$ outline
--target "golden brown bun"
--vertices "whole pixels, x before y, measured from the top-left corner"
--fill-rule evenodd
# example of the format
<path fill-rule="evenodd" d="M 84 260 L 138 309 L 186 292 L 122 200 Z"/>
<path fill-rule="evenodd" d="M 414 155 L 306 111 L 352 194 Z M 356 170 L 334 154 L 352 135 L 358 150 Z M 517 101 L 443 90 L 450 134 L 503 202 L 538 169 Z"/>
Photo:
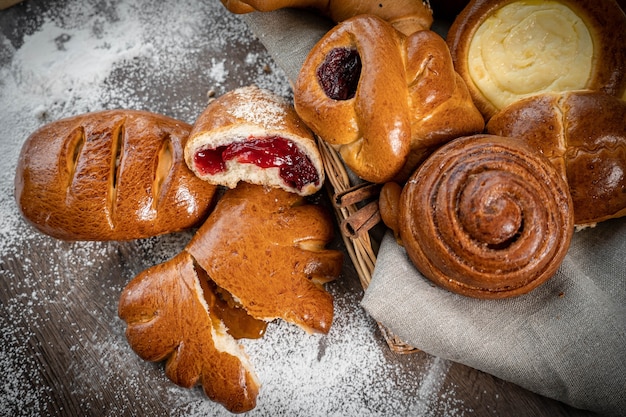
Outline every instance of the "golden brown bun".
<path fill-rule="evenodd" d="M 260 384 L 243 350 L 234 338 L 258 338 L 264 334 L 266 322 L 278 318 L 294 323 L 309 332 L 328 332 L 333 318 L 333 298 L 322 286 L 340 275 L 343 258 L 342 252 L 324 249 L 332 238 L 333 226 L 329 216 L 321 206 L 306 204 L 301 196 L 276 188 L 268 188 L 244 182 L 224 193 L 205 223 L 182 252 L 170 260 L 150 268 L 137 275 L 124 289 L 120 298 L 118 314 L 127 324 L 126 336 L 132 349 L 143 359 L 151 361 L 166 361 L 166 376 L 181 387 L 192 387 L 200 382 L 209 398 L 222 404 L 231 412 L 243 412 L 254 408 Z"/>
<path fill-rule="evenodd" d="M 147 269 L 135 277 L 124 289 L 120 298 L 118 310 L 119 316 L 127 323 L 126 336 L 131 347 L 142 359 L 155 362 L 166 361 L 165 372 L 168 378 L 178 385 L 189 388 L 201 383 L 206 394 L 212 400 L 220 403 L 233 412 L 245 412 L 255 407 L 260 384 L 244 351 L 229 334 L 217 313 L 206 300 L 216 296 L 197 274 L 192 257 L 185 251 L 171 260 Z"/>
<path fill-rule="evenodd" d="M 526 145 L 508 138 L 486 135 L 476 135 L 457 139 L 443 146 L 424 162 L 404 186 L 399 206 L 399 235 L 410 259 L 424 276 L 440 286 L 458 294 L 478 298 L 505 298 L 527 293 L 553 276 L 568 250 L 574 226 L 572 204 L 566 183 L 549 161 Z"/>
<path fill-rule="evenodd" d="M 375 15 L 389 22 L 398 30 L 407 35 L 419 30 L 429 29 L 433 22 L 433 14 L 428 3 L 420 0 L 396 0 L 392 1 L 354 0 L 222 0 L 223 4 L 232 12 L 241 14 L 256 11 L 266 12 L 284 8 L 308 8 L 315 9 L 328 17 L 335 22 L 341 22 L 355 16 L 365 14 Z"/>
<path fill-rule="evenodd" d="M 626 102 L 606 94 L 590 91 L 578 91 L 559 93 L 548 93 L 520 100 L 507 107 L 493 117 L 487 126 L 489 132 L 498 135 L 518 138 L 548 157 L 568 183 L 574 204 L 575 221 L 576 225 L 591 225 L 601 221 L 626 215 Z"/>
<path fill-rule="evenodd" d="M 323 289 L 322 284 L 336 278 L 340 273 L 343 259 L 341 252 L 323 249 L 332 238 L 333 224 L 325 210 L 317 205 L 305 204 L 301 196 L 275 188 L 268 188 L 241 182 L 236 188 L 226 191 L 205 223 L 197 232 L 186 249 L 217 285 L 230 293 L 253 317 L 267 321 L 279 318 L 297 325 L 310 332 L 328 332 L 333 318 L 333 300 L 331 295 Z"/>
<path fill-rule="evenodd" d="M 599 90 L 622 98 L 626 92 L 626 16 L 614 0 L 563 0 L 543 2 L 525 2 L 514 0 L 472 0 L 454 20 L 447 37 L 456 69 L 465 81 L 476 104 L 487 119 L 507 105 L 525 96 L 545 92 L 584 89 Z"/>
<path fill-rule="evenodd" d="M 418 31 L 407 38 L 383 20 L 374 16 L 358 16 L 341 23 L 327 33 L 309 53 L 299 74 L 294 90 L 294 104 L 297 112 L 318 136 L 337 149 L 347 166 L 363 179 L 377 184 L 399 177 L 407 178 L 417 165 L 435 148 L 455 137 L 480 132 L 484 129 L 484 120 L 472 102 L 462 79 L 455 73 L 446 43 L 440 36 L 430 31 Z"/>
<path fill-rule="evenodd" d="M 402 191 L 402 186 L 395 182 L 389 182 L 384 184 L 380 191 L 378 203 L 381 219 L 386 226 L 393 231 L 396 238 L 401 244 L 401 240 L 399 237 L 399 211 L 400 198 Z"/>
<path fill-rule="evenodd" d="M 183 151 L 191 126 L 168 117 L 141 111 L 111 110 L 84 114 L 56 121 L 42 127 L 32 134 L 23 145 L 18 163 L 15 182 L 15 194 L 21 214 L 39 230 L 56 238 L 68 240 L 126 240 L 147 237 L 177 231 L 194 226 L 204 218 L 210 207 L 215 187 L 200 180 L 184 164 Z"/>
<path fill-rule="evenodd" d="M 231 91 L 212 101 L 198 118 L 194 125 L 185 148 L 185 159 L 188 166 L 198 177 L 212 184 L 234 188 L 240 180 L 255 184 L 276 187 L 302 195 L 312 195 L 322 187 L 325 176 L 322 160 L 313 135 L 288 102 L 270 91 L 253 86 L 247 86 Z M 244 158 L 250 153 L 256 152 L 250 159 L 254 161 L 260 158 L 278 162 L 278 167 L 266 167 L 240 160 L 236 156 L 225 163 L 222 169 L 214 171 L 204 168 L 203 155 L 207 155 L 204 161 L 208 161 L 218 156 L 220 164 L 225 153 L 219 149 L 230 147 L 249 147 L 242 150 Z M 276 148 L 259 148 L 265 144 Z M 270 151 L 275 153 L 267 156 Z"/>

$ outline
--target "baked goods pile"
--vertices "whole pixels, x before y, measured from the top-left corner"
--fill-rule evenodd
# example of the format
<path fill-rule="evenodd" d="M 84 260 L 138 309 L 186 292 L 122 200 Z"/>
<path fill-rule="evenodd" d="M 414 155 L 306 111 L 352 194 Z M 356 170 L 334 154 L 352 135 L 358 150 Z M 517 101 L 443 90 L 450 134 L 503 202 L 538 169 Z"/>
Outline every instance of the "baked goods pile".
<path fill-rule="evenodd" d="M 341 275 L 344 253 L 326 248 L 333 238 L 333 221 L 324 207 L 304 199 L 320 190 L 325 178 L 321 158 L 312 134 L 285 100 L 255 86 L 239 88 L 213 100 L 192 126 L 162 115 L 132 110 L 113 110 L 84 114 L 52 122 L 35 131 L 23 145 L 15 180 L 15 195 L 24 218 L 42 232 L 63 240 L 131 240 L 195 228 L 192 240 L 176 257 L 139 273 L 121 292 L 118 315 L 127 323 L 126 335 L 131 348 L 146 361 L 166 361 L 165 372 L 169 379 L 185 388 L 201 383 L 208 397 L 236 413 L 255 408 L 260 382 L 249 359 L 237 339 L 263 337 L 268 321 L 281 319 L 301 327 L 306 332 L 328 333 L 333 320 L 333 299 L 323 286 Z"/>
<path fill-rule="evenodd" d="M 384 19 L 363 14 L 338 23 L 313 47 L 305 61 L 293 91 L 296 110 L 313 131 L 339 154 L 347 167 L 364 182 L 384 184 L 378 202 L 381 219 L 391 228 L 419 271 L 433 282 L 460 294 L 482 298 L 500 298 L 524 294 L 553 275 L 565 256 L 575 226 L 584 227 L 626 214 L 626 131 L 623 108 L 626 91 L 626 17 L 616 2 L 569 1 L 473 0 L 456 16 L 445 41 L 427 28 L 408 34 L 398 32 Z"/>
<path fill-rule="evenodd" d="M 236 413 L 254 408 L 261 383 L 237 339 L 263 336 L 268 322 L 280 318 L 310 332 L 328 332 L 333 319 L 333 299 L 323 286 L 341 274 L 342 253 L 325 248 L 331 240 L 333 223 L 323 208 L 305 200 L 324 186 L 325 174 L 316 139 L 329 144 L 359 179 L 382 188 L 377 202 L 381 217 L 423 275 L 448 290 L 471 297 L 498 298 L 522 295 L 553 276 L 567 252 L 574 228 L 626 215 L 626 50 L 626 17 L 613 0 L 603 2 L 558 0 L 538 3 L 519 0 L 473 0 L 457 17 L 446 40 L 429 29 L 434 16 L 423 2 L 222 1 L 234 13 L 274 10 L 283 7 L 313 7 L 338 23 L 309 52 L 294 88 L 294 106 L 270 92 L 250 86 L 231 91 L 211 102 L 193 125 L 154 114 L 132 110 L 101 111 L 56 121 L 34 132 L 24 145 L 16 174 L 16 198 L 23 216 L 43 233 L 66 240 L 131 240 L 198 227 L 189 243 L 173 258 L 137 274 L 120 295 L 119 315 L 127 324 L 126 336 L 132 349 L 144 360 L 164 361 L 167 378 L 186 388 L 200 383 L 208 397 Z M 550 31 L 554 21 L 574 32 Z M 544 27 L 550 36 L 536 37 Z M 548 58 L 546 50 L 562 52 Z"/>

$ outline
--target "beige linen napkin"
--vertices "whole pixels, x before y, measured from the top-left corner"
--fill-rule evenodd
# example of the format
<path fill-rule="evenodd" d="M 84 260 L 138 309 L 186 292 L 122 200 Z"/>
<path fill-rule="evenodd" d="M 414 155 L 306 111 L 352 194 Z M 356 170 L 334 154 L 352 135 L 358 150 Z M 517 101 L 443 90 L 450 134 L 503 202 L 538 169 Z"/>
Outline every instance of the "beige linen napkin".
<path fill-rule="evenodd" d="M 508 300 L 478 300 L 456 295 L 434 286 L 420 275 L 408 259 L 404 251 L 388 233 L 382 240 L 373 277 L 361 303 L 371 316 L 409 344 L 431 354 L 467 365 L 512 382 L 542 395 L 556 399 L 577 407 L 611 415 L 624 415 L 626 408 L 626 218 L 605 222 L 592 229 L 577 232 L 564 262 L 555 277 L 529 294 Z M 309 50 L 330 27 L 331 23 L 311 14 L 290 10 L 282 10 L 269 13 L 254 13 L 242 17 L 293 83 Z"/>

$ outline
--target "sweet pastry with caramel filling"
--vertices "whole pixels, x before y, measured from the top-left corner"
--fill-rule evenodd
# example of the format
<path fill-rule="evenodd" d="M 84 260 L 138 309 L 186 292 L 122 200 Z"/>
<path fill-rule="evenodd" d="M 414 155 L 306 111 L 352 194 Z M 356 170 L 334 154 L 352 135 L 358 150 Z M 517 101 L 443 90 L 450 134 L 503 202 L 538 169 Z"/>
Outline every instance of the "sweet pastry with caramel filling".
<path fill-rule="evenodd" d="M 354 0 L 222 0 L 222 2 L 231 12 L 241 14 L 255 11 L 266 12 L 284 8 L 308 8 L 317 10 L 335 22 L 341 22 L 355 16 L 365 14 L 375 15 L 387 21 L 400 31 L 407 35 L 420 30 L 429 29 L 433 22 L 433 14 L 428 1 L 416 0 L 396 0 L 392 1 Z"/>
<path fill-rule="evenodd" d="M 119 317 L 127 323 L 126 336 L 131 347 L 142 359 L 155 362 L 166 361 L 165 372 L 168 378 L 177 385 L 189 388 L 201 383 L 206 394 L 209 398 L 224 405 L 230 412 L 243 412 L 255 408 L 260 382 L 244 350 L 229 333 L 223 318 L 226 314 L 241 315 L 241 311 L 226 305 L 218 309 L 218 295 L 209 285 L 208 281 L 200 275 L 192 257 L 185 251 L 169 261 L 152 267 L 137 275 L 124 289 L 121 295 L 118 308 Z"/>
<path fill-rule="evenodd" d="M 592 91 L 575 91 L 559 93 L 546 93 L 517 101 L 496 114 L 488 123 L 487 128 L 490 133 L 510 137 L 524 142 L 548 157 L 568 183 L 574 206 L 575 222 L 578 226 L 592 225 L 601 221 L 626 215 L 626 102 L 615 97 Z"/>
<path fill-rule="evenodd" d="M 268 321 L 279 318 L 299 326 L 309 332 L 329 332 L 333 317 L 333 300 L 331 295 L 323 289 L 323 284 L 334 279 L 340 274 L 343 259 L 341 251 L 323 249 L 332 238 L 333 224 L 327 212 L 319 205 L 305 204 L 302 197 L 277 188 L 268 188 L 241 182 L 235 189 L 228 190 L 219 201 L 211 215 L 196 233 L 186 249 L 219 287 L 230 293 L 252 317 Z"/>
<path fill-rule="evenodd" d="M 24 143 L 19 158 L 15 180 L 15 194 L 19 208 L 24 217 L 40 231 L 56 238 L 67 240 L 129 240 L 173 232 L 196 226 L 208 213 L 216 187 L 200 180 L 186 167 L 182 152 L 192 126 L 162 115 L 132 110 L 110 110 L 84 114 L 52 122 L 35 131 Z"/>
<path fill-rule="evenodd" d="M 462 79 L 454 70 L 450 54 L 445 41 L 436 33 L 427 30 L 415 32 L 407 38 L 383 20 L 374 16 L 358 16 L 341 23 L 327 33 L 310 52 L 303 65 L 294 88 L 294 105 L 299 115 L 319 137 L 335 148 L 352 171 L 367 182 L 382 183 L 395 178 L 405 180 L 428 154 L 452 138 L 483 131 L 484 119 L 473 103 Z"/>
<path fill-rule="evenodd" d="M 466 82 L 475 102 L 487 119 L 501 109 L 521 98 L 534 94 L 553 91 L 568 91 L 582 89 L 599 90 L 622 98 L 626 92 L 626 16 L 614 0 L 552 0 L 546 1 L 524 0 L 472 0 L 453 22 L 447 37 L 456 69 Z"/>
<path fill-rule="evenodd" d="M 322 160 L 314 138 L 311 132 L 287 101 L 267 90 L 252 85 L 231 91 L 212 101 L 195 122 L 185 149 L 185 159 L 189 168 L 200 178 L 212 184 L 234 188 L 240 180 L 255 184 L 278 187 L 304 196 L 315 193 L 322 187 L 325 176 Z"/>
<path fill-rule="evenodd" d="M 381 210 L 397 208 L 395 212 L 381 214 L 389 227 L 393 227 L 413 264 L 424 276 L 440 286 L 458 294 L 478 298 L 494 299 L 517 296 L 529 292 L 553 276 L 568 250 L 574 227 L 572 203 L 565 181 L 549 160 L 521 142 L 502 137 L 489 135 L 474 135 L 453 140 L 432 154 L 416 171 L 402 189 L 399 202 L 381 205 Z M 391 201 L 397 193 L 397 186 L 386 184 L 380 194 Z"/>

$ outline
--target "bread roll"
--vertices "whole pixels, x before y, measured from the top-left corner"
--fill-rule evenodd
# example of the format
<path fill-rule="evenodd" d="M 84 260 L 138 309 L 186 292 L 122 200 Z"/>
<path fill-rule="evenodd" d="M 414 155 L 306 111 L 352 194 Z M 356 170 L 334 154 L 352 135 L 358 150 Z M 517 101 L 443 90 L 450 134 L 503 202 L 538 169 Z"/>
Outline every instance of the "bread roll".
<path fill-rule="evenodd" d="M 68 240 L 125 240 L 141 238 L 177 231 L 197 225 L 206 215 L 210 209 L 215 187 L 198 179 L 184 164 L 183 151 L 191 126 L 168 117 L 143 111 L 121 110 L 110 110 L 84 114 L 56 121 L 42 127 L 32 134 L 23 145 L 18 163 L 15 181 L 15 194 L 19 208 L 24 217 L 40 231 L 56 238 Z"/>
<path fill-rule="evenodd" d="M 195 122 L 185 149 L 185 160 L 190 169 L 200 178 L 212 184 L 234 188 L 240 180 L 255 184 L 276 187 L 301 195 L 309 195 L 315 193 L 322 187 L 325 176 L 322 160 L 313 135 L 288 102 L 267 90 L 252 85 L 231 91 L 211 102 Z"/>
<path fill-rule="evenodd" d="M 218 310 L 209 301 L 218 296 L 210 290 L 207 280 L 201 279 L 195 268 L 193 258 L 184 251 L 170 261 L 154 266 L 137 275 L 123 290 L 119 300 L 118 315 L 127 323 L 126 336 L 131 347 L 142 359 L 155 362 L 166 361 L 165 372 L 168 378 L 179 386 L 190 388 L 200 383 L 209 398 L 224 405 L 231 412 L 249 411 L 255 407 L 260 383 L 249 360 L 242 347 L 228 334 Z"/>
<path fill-rule="evenodd" d="M 354 0 L 222 0 L 223 4 L 232 12 L 241 14 L 256 11 L 266 12 L 284 8 L 314 8 L 335 22 L 341 22 L 355 16 L 365 14 L 375 15 L 387 21 L 400 31 L 407 35 L 417 31 L 430 28 L 433 22 L 433 14 L 428 1 L 416 0 L 396 0 L 392 1 Z"/>
<path fill-rule="evenodd" d="M 586 89 L 599 90 L 622 98 L 626 92 L 626 16 L 614 0 L 553 0 L 537 2 L 518 0 L 472 0 L 457 17 L 450 28 L 447 38 L 456 69 L 465 81 L 476 104 L 487 120 L 504 107 L 523 97 L 544 92 Z"/>
<path fill-rule="evenodd" d="M 397 233 L 411 261 L 422 274 L 436 284 L 453 292 L 470 297 L 493 299 L 517 296 L 529 292 L 553 276 L 568 250 L 574 227 L 572 203 L 565 181 L 546 158 L 522 143 L 498 136 L 477 135 L 456 139 L 443 146 L 425 161 L 404 186 L 400 198 L 398 215 L 381 214 L 384 218 L 397 219 Z"/>
<path fill-rule="evenodd" d="M 320 205 L 305 204 L 301 196 L 276 188 L 270 188 L 241 182 L 235 189 L 228 190 L 220 200 L 207 220 L 194 236 L 186 249 L 219 287 L 227 291 L 255 318 L 269 321 L 279 318 L 299 326 L 309 332 L 329 332 L 333 317 L 333 298 L 321 285 L 334 279 L 340 274 L 343 257 L 341 252 L 323 249 L 333 236 L 333 224 L 328 214 Z"/>
<path fill-rule="evenodd" d="M 515 138 L 536 149 L 548 158 L 567 181 L 573 201 L 576 224 L 580 226 L 592 225 L 601 221 L 626 215 L 626 102 L 610 95 L 591 91 L 574 91 L 559 93 L 546 93 L 517 101 L 496 114 L 488 123 L 487 128 L 490 133 Z"/>
<path fill-rule="evenodd" d="M 376 183 L 382 183 L 398 177 L 404 181 L 420 162 L 434 149 L 453 138 L 483 131 L 484 120 L 472 101 L 462 79 L 455 73 L 449 51 L 444 40 L 432 31 L 417 31 L 407 38 L 379 17 L 362 15 L 342 22 L 326 34 L 309 53 L 302 67 L 294 89 L 294 104 L 297 112 L 315 133 L 339 152 L 347 166 L 362 179 Z"/>

